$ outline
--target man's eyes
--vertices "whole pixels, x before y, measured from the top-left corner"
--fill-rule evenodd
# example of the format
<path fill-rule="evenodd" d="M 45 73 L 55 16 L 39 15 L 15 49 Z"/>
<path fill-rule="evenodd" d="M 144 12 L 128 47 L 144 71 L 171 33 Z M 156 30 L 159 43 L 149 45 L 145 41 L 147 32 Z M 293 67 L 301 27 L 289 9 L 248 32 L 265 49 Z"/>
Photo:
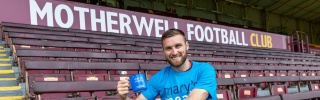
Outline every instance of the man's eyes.
<path fill-rule="evenodd" d="M 178 48 L 183 47 L 181 45 L 177 45 L 176 48 Z"/>
<path fill-rule="evenodd" d="M 177 46 L 173 47 L 178 49 L 182 47 L 182 45 L 175 45 Z M 170 47 L 164 49 L 167 51 L 169 51 L 173 48 Z"/>

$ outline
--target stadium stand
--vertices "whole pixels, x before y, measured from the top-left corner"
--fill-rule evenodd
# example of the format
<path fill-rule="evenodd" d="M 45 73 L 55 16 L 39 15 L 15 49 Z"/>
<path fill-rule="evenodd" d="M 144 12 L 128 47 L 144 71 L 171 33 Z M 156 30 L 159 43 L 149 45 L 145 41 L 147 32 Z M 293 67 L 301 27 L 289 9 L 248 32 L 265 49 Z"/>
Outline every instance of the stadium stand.
<path fill-rule="evenodd" d="M 309 45 L 310 49 L 310 53 L 313 54 L 320 55 L 320 49 L 319 51 L 320 45 L 310 44 Z"/>
<path fill-rule="evenodd" d="M 21 70 L 21 77 L 25 79 L 27 98 L 39 100 L 67 99 L 102 100 L 115 100 L 119 99 L 116 92 L 116 82 L 122 76 L 128 76 L 132 74 L 143 73 L 149 78 L 162 68 L 168 65 L 163 55 L 159 38 L 149 37 L 138 37 L 113 33 L 107 33 L 47 27 L 2 22 L 2 27 L 3 37 L 6 42 L 5 46 L 11 49 L 14 60 L 13 64 L 18 66 Z M 286 50 L 249 47 L 212 43 L 190 41 L 190 47 L 188 53 L 189 59 L 202 62 L 207 62 L 213 65 L 217 74 L 217 81 L 218 85 L 217 96 L 218 100 L 231 100 L 235 99 L 258 100 L 290 100 L 311 99 L 320 97 L 319 85 L 320 75 L 320 57 L 313 54 L 299 53 Z M 136 95 L 131 91 L 129 95 L 135 99 Z"/>
<path fill-rule="evenodd" d="M 161 11 L 160 11 L 149 9 L 139 7 L 135 7 L 129 6 L 127 8 L 128 10 L 140 12 L 152 14 L 163 16 L 173 17 L 178 18 L 179 17 L 178 14 L 165 12 Z"/>

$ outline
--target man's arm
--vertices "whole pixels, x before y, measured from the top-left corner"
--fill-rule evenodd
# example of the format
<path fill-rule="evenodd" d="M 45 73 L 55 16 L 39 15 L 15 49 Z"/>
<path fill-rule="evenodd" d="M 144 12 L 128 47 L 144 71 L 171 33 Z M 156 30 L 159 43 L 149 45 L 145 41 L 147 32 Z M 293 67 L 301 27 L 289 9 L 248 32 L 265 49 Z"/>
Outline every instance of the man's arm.
<path fill-rule="evenodd" d="M 202 89 L 193 89 L 186 100 L 206 100 L 209 94 L 206 90 Z"/>
<path fill-rule="evenodd" d="M 136 99 L 137 100 L 147 100 L 147 98 L 142 95 L 144 94 L 140 94 Z"/>
<path fill-rule="evenodd" d="M 199 79 L 198 80 L 194 88 L 191 92 L 188 97 L 188 100 L 204 100 L 209 98 L 210 99 L 216 100 L 216 90 L 217 86 L 216 79 L 216 74 L 214 69 L 211 65 L 207 64 L 206 65 L 201 67 L 201 73 L 198 74 Z"/>
<path fill-rule="evenodd" d="M 147 100 L 141 93 L 135 100 L 143 100 Z M 134 100 L 133 98 L 126 97 L 125 99 L 121 98 L 119 99 L 124 100 Z"/>

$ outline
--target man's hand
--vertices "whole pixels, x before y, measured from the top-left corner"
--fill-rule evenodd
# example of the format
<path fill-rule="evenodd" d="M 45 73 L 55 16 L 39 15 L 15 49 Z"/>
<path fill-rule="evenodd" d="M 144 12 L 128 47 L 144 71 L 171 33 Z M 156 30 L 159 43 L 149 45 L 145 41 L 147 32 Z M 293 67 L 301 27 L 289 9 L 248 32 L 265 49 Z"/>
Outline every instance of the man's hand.
<path fill-rule="evenodd" d="M 129 81 L 129 77 L 120 77 L 120 81 L 118 81 L 117 90 L 121 100 L 131 100 L 133 99 L 128 97 L 130 83 Z M 135 99 L 138 100 L 148 100 L 141 94 Z"/>
<path fill-rule="evenodd" d="M 130 82 L 129 84 L 129 77 L 121 77 L 119 82 L 118 80 L 117 89 L 117 90 L 121 100 L 126 100 L 128 98 L 129 88 L 130 84 L 129 86 Z"/>

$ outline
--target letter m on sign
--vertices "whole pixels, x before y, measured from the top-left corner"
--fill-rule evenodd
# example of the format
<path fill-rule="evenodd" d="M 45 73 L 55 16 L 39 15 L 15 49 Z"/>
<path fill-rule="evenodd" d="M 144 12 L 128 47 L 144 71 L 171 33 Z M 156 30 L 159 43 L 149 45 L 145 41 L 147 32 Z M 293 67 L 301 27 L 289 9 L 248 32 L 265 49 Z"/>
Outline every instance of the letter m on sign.
<path fill-rule="evenodd" d="M 47 17 L 47 26 L 49 26 L 53 27 L 53 18 L 52 3 L 48 2 L 47 1 L 43 7 L 43 9 L 40 9 L 39 5 L 38 4 L 35 0 L 29 0 L 30 13 L 31 23 L 33 25 L 38 25 L 38 22 L 37 15 L 39 15 L 40 19 L 44 20 L 45 16 Z"/>

